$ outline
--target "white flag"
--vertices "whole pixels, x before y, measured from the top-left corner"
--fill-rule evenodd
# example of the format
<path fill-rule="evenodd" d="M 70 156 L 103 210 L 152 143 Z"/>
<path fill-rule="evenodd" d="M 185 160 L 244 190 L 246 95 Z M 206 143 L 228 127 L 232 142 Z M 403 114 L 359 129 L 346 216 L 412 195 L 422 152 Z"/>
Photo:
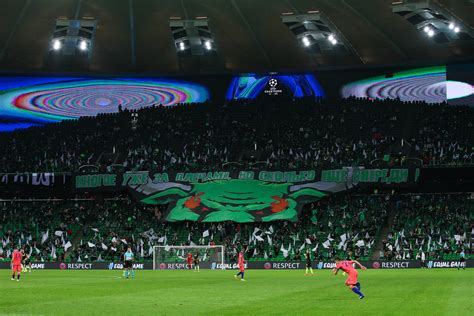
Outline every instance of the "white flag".
<path fill-rule="evenodd" d="M 91 228 L 91 230 L 95 232 L 99 232 L 100 231 L 96 228 Z"/>
<path fill-rule="evenodd" d="M 346 234 L 344 234 L 340 236 L 342 242 L 345 242 L 347 238 Z"/>
<path fill-rule="evenodd" d="M 317 251 L 319 244 L 315 244 L 317 245 L 312 249 L 313 252 Z"/>
<path fill-rule="evenodd" d="M 330 240 L 325 241 L 323 244 L 322 244 L 324 248 L 329 248 L 330 244 Z"/>
<path fill-rule="evenodd" d="M 118 250 L 114 247 L 111 247 L 111 250 L 115 252 Z"/>
<path fill-rule="evenodd" d="M 305 246 L 304 242 L 299 249 L 300 253 L 304 248 Z"/>
<path fill-rule="evenodd" d="M 95 244 L 90 242 L 88 242 L 88 245 L 90 248 L 95 247 Z"/>
<path fill-rule="evenodd" d="M 122 242 L 127 245 L 128 244 L 126 240 L 125 239 L 121 239 Z"/>
<path fill-rule="evenodd" d="M 356 244 L 356 246 L 361 247 L 363 247 L 365 244 L 363 240 L 358 240 Z"/>
<path fill-rule="evenodd" d="M 259 241 L 263 241 L 264 239 L 263 238 L 259 236 L 255 236 L 255 238 Z"/>
<path fill-rule="evenodd" d="M 70 241 L 68 241 L 64 246 L 64 251 L 67 252 L 68 248 L 70 248 L 72 245 Z"/>
<path fill-rule="evenodd" d="M 49 228 L 42 236 L 42 238 L 41 243 L 44 244 L 44 243 L 48 238 L 49 232 Z"/>
<path fill-rule="evenodd" d="M 61 237 L 63 235 L 63 231 L 55 231 L 54 235 L 55 233 L 55 236 Z"/>
<path fill-rule="evenodd" d="M 103 250 L 108 250 L 108 248 L 103 242 L 101 245 Z"/>
<path fill-rule="evenodd" d="M 164 237 L 160 237 L 158 240 L 159 243 L 162 243 L 164 241 Z"/>
<path fill-rule="evenodd" d="M 305 240 L 307 244 L 312 244 L 310 239 L 309 238 L 305 238 L 307 239 Z"/>
<path fill-rule="evenodd" d="M 203 238 L 210 236 L 209 235 L 209 230 L 207 230 L 203 232 Z"/>
<path fill-rule="evenodd" d="M 273 232 L 273 228 L 271 225 L 269 228 L 269 230 L 273 235 L 274 230 Z"/>
<path fill-rule="evenodd" d="M 272 245 L 272 238 L 269 236 L 267 236 L 268 243 L 271 247 Z"/>

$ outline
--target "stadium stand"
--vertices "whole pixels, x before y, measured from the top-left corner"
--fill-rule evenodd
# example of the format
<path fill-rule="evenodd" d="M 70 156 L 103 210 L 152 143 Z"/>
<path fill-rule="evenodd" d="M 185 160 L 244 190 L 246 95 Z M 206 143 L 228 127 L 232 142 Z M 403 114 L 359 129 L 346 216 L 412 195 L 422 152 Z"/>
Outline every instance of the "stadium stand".
<path fill-rule="evenodd" d="M 105 171 L 111 162 L 99 160 L 101 153 L 122 153 L 114 164 L 125 170 L 190 170 L 231 168 L 233 163 L 263 166 L 267 169 L 311 167 L 336 167 L 354 165 L 369 165 L 376 161 L 391 165 L 399 165 L 418 159 L 429 165 L 447 165 L 472 164 L 474 157 L 472 146 L 474 134 L 467 132 L 474 126 L 474 109 L 468 107 L 443 105 L 435 106 L 419 103 L 406 103 L 394 100 L 374 101 L 359 99 L 312 101 L 303 99 L 279 104 L 255 101 L 235 101 L 222 106 L 214 104 L 181 105 L 169 108 L 158 106 L 138 110 L 139 118 L 136 127 L 132 126 L 129 111 L 70 121 L 0 135 L 0 144 L 9 150 L 2 152 L 0 158 L 3 172 L 77 171 L 82 165 L 94 165 Z M 250 160 L 242 153 L 257 148 L 259 154 Z M 444 117 L 441 123 L 436 122 L 437 117 Z"/>
<path fill-rule="evenodd" d="M 438 195 L 422 195 L 351 195 L 335 196 L 306 206 L 297 222 L 280 221 L 269 223 L 248 223 L 242 224 L 230 222 L 212 223 L 184 222 L 167 222 L 163 220 L 164 207 L 139 204 L 127 199 L 107 200 L 100 204 L 94 201 L 28 202 L 3 202 L 0 256 L 7 259 L 15 243 L 25 246 L 25 251 L 38 261 L 90 262 L 99 261 L 120 261 L 125 247 L 131 246 L 133 251 L 138 254 L 138 261 L 152 261 L 152 245 L 200 245 L 217 244 L 226 246 L 226 261 L 234 263 L 239 249 L 246 249 L 249 261 L 269 260 L 290 261 L 302 260 L 303 252 L 309 249 L 316 260 L 327 261 L 348 253 L 363 260 L 371 259 L 375 244 L 380 241 L 384 246 L 379 258 L 390 260 L 420 259 L 421 251 L 426 251 L 426 259 L 456 259 L 461 249 L 470 250 L 472 241 L 471 234 L 474 204 L 469 195 L 448 194 Z M 388 223 L 387 218 L 390 211 L 396 212 L 392 223 Z M 383 228 L 388 226 L 388 236 L 382 236 Z M 209 237 L 204 238 L 202 233 L 209 230 Z M 69 241 L 71 246 L 65 248 Z"/>

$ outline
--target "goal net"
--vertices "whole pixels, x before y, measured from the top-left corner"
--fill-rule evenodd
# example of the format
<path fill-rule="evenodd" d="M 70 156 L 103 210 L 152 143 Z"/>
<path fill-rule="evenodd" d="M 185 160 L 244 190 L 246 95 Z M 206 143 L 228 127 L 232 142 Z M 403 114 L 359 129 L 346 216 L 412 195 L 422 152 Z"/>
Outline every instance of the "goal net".
<path fill-rule="evenodd" d="M 165 246 L 153 246 L 153 270 L 162 269 L 187 269 L 187 264 L 186 260 L 189 253 L 193 256 L 193 261 L 192 266 L 194 269 L 194 259 L 195 255 L 198 255 L 200 268 L 209 269 L 224 269 L 224 246 L 220 245 L 208 246 L 178 246 L 169 245 Z"/>

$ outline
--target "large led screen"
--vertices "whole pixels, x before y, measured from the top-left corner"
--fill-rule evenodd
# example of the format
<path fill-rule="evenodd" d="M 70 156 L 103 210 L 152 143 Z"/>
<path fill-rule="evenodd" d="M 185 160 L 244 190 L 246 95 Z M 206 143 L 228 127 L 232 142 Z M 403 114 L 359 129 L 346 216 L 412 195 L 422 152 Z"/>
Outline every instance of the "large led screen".
<path fill-rule="evenodd" d="M 136 109 L 156 105 L 170 106 L 181 103 L 204 102 L 210 98 L 208 89 L 199 84 L 176 80 L 124 78 L 104 79 L 60 77 L 0 77 L 0 131 L 10 131 L 21 128 L 69 119 L 74 119 L 84 116 L 94 116 L 100 113 L 110 113 L 117 112 L 120 105 L 124 109 Z"/>
<path fill-rule="evenodd" d="M 285 95 L 296 98 L 307 97 L 322 97 L 325 95 L 321 86 L 313 74 L 280 75 L 252 75 L 244 75 L 233 78 L 227 92 L 226 99 L 228 100 L 247 99 L 255 99 L 260 96 L 264 95 L 273 96 Z"/>
<path fill-rule="evenodd" d="M 446 88 L 446 66 L 423 68 L 406 71 L 396 72 L 389 76 L 385 75 L 369 78 L 353 82 L 342 87 L 341 94 L 343 98 L 354 97 L 380 99 L 384 99 L 388 98 L 395 99 L 399 99 L 403 101 L 425 101 L 429 103 L 438 103 L 445 102 L 447 93 Z"/>

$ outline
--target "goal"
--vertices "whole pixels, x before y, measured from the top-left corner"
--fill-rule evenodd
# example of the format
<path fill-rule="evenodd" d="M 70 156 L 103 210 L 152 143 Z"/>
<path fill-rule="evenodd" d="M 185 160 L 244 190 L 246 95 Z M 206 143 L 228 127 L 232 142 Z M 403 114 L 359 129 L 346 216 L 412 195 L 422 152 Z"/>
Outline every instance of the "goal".
<path fill-rule="evenodd" d="M 164 246 L 153 246 L 153 270 L 162 269 L 186 269 L 186 257 L 189 252 L 193 255 L 199 254 L 200 268 L 209 269 L 225 269 L 224 260 L 224 246 L 220 245 L 208 246 L 181 246 L 168 245 Z"/>

